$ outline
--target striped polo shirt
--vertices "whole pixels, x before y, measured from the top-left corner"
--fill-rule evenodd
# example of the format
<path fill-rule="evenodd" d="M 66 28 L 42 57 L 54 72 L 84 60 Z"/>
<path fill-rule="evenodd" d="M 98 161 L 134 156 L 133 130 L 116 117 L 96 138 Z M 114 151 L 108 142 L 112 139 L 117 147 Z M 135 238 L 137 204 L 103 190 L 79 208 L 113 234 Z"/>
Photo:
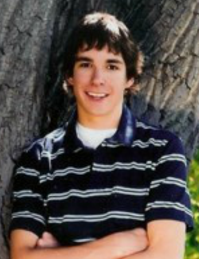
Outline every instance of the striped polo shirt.
<path fill-rule="evenodd" d="M 43 138 L 36 141 L 27 149 L 23 152 L 14 175 L 13 208 L 10 230 L 17 229 L 26 229 L 40 236 L 44 230 L 52 233 L 62 245 L 73 245 L 94 240 L 115 232 L 141 227 L 146 228 L 147 223 L 154 220 L 167 219 L 185 222 L 188 231 L 193 228 L 193 219 L 190 207 L 190 198 L 186 183 L 187 164 L 182 145 L 178 137 L 169 131 L 147 125 L 134 117 L 128 108 L 124 106 L 118 129 L 112 137 L 104 140 L 96 149 L 90 149 L 84 146 L 77 137 L 75 127 L 77 117 L 75 113 L 66 125 L 54 131 Z"/>

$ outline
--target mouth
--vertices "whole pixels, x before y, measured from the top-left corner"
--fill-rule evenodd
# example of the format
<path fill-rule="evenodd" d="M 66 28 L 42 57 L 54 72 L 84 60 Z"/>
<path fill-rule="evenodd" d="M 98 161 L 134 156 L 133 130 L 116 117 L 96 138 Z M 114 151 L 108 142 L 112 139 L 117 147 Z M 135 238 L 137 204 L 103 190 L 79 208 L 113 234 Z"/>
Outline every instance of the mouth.
<path fill-rule="evenodd" d="M 101 100 L 107 97 L 108 97 L 109 94 L 105 93 L 98 93 L 90 92 L 86 92 L 86 95 L 91 98 L 95 100 Z"/>

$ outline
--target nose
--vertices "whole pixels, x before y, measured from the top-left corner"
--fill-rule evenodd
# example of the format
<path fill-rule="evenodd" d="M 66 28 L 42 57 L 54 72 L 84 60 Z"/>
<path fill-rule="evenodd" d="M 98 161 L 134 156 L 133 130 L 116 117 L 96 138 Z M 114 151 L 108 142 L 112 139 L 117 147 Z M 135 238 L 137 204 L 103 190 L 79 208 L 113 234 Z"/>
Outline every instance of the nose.
<path fill-rule="evenodd" d="M 105 76 L 102 70 L 103 69 L 95 68 L 93 71 L 92 80 L 92 84 L 95 86 L 99 86 L 104 85 L 105 81 Z"/>

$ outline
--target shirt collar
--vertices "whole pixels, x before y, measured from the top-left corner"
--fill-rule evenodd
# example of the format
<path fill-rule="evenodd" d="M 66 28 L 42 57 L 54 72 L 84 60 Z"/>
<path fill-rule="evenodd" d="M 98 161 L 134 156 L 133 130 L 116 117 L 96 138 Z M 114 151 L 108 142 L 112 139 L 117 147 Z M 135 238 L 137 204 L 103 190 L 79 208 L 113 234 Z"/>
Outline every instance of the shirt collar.
<path fill-rule="evenodd" d="M 107 142 L 113 144 L 121 144 L 125 146 L 131 146 L 134 138 L 135 132 L 135 126 L 136 122 L 134 117 L 132 114 L 132 113 L 126 105 L 124 105 L 123 108 L 122 114 L 117 131 L 116 132 L 111 138 L 107 139 Z"/>
<path fill-rule="evenodd" d="M 135 125 L 136 123 L 135 118 L 132 114 L 132 113 L 126 105 L 123 106 L 122 114 L 117 131 L 116 132 L 112 137 L 106 140 L 108 143 L 115 144 L 121 144 L 125 146 L 131 146 L 134 138 L 135 132 Z M 66 151 L 74 151 L 84 146 L 78 138 L 77 139 L 76 130 L 77 113 L 76 109 L 74 109 L 70 117 L 68 122 L 65 126 L 66 133 L 65 137 L 64 146 L 66 147 Z"/>
<path fill-rule="evenodd" d="M 65 151 L 66 153 L 77 150 L 77 149 L 81 147 L 82 145 L 81 141 L 77 138 L 76 129 L 77 113 L 76 108 L 74 108 L 71 115 L 70 116 L 68 121 L 65 126 L 65 129 L 66 133 L 64 143 Z"/>

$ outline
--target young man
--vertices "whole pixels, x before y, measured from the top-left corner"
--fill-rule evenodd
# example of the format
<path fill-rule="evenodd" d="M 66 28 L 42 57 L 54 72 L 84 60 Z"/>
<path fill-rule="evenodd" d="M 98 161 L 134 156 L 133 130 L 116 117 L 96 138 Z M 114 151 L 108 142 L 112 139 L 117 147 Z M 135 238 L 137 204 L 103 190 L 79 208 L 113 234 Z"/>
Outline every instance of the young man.
<path fill-rule="evenodd" d="M 14 194 L 14 202 L 11 226 L 11 259 L 62 259 L 66 258 L 73 259 L 79 258 L 86 259 L 118 259 L 122 258 L 131 259 L 159 259 L 166 258 L 179 259 L 183 258 L 186 229 L 191 229 L 193 224 L 189 196 L 186 186 L 186 161 L 181 143 L 175 135 L 164 130 L 148 126 L 138 121 L 124 104 L 124 92 L 131 88 L 135 89 L 138 77 L 141 71 L 142 56 L 125 25 L 109 14 L 95 13 L 84 17 L 74 30 L 68 42 L 65 67 L 67 84 L 73 92 L 76 99 L 77 108 L 72 117 L 65 126 L 54 131 L 43 138 L 33 143 L 23 154 L 15 174 Z"/>

